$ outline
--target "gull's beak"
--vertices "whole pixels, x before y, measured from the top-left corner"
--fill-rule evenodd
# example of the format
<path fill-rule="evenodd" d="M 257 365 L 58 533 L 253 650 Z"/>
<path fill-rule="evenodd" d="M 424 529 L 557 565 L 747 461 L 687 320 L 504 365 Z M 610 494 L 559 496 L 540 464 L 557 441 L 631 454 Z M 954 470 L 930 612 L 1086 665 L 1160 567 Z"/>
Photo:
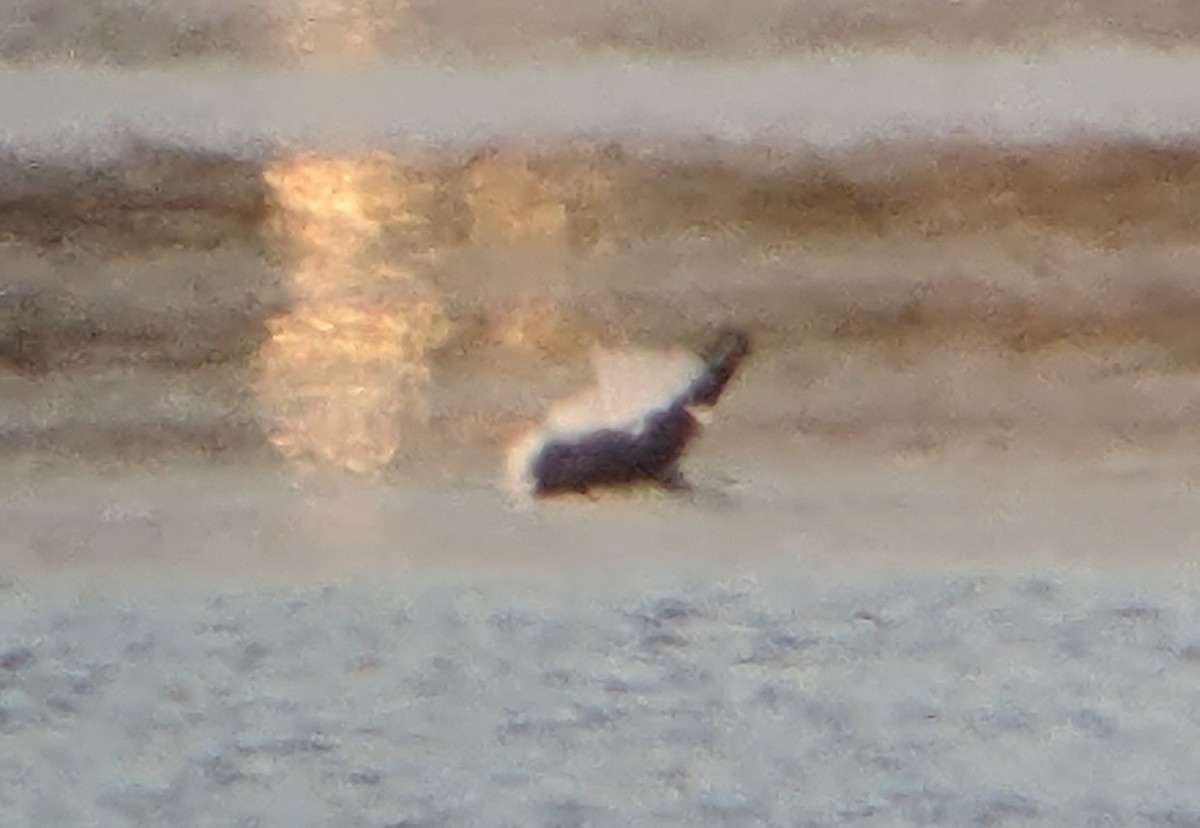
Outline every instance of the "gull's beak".
<path fill-rule="evenodd" d="M 702 425 L 707 426 L 711 424 L 714 418 L 714 409 L 709 406 L 689 406 L 687 411 Z"/>

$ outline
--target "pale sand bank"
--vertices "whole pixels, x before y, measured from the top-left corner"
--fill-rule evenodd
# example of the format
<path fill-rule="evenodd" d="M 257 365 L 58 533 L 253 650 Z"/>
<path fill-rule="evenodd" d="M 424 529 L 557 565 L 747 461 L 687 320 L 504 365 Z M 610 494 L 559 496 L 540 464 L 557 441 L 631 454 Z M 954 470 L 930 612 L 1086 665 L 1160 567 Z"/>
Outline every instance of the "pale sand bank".
<path fill-rule="evenodd" d="M 1066 44 L 1040 52 L 1015 50 L 980 53 L 840 52 L 748 61 L 603 56 L 568 62 L 516 63 L 480 67 L 403 62 L 270 68 L 207 64 L 123 70 L 85 66 L 10 67 L 0 70 L 0 103 L 6 111 L 0 141 L 25 155 L 84 154 L 99 156 L 121 148 L 114 136 L 174 142 L 190 147 L 254 153 L 282 144 L 341 152 L 379 146 L 400 149 L 476 146 L 491 141 L 550 141 L 582 136 L 659 144 L 683 140 L 756 141 L 788 148 L 803 144 L 831 148 L 876 140 L 966 137 L 988 141 L 1051 141 L 1082 131 L 1167 141 L 1195 137 L 1200 129 L 1200 105 L 1191 90 L 1200 75 L 1200 55 L 1188 50 L 1165 52 L 1124 44 Z"/>

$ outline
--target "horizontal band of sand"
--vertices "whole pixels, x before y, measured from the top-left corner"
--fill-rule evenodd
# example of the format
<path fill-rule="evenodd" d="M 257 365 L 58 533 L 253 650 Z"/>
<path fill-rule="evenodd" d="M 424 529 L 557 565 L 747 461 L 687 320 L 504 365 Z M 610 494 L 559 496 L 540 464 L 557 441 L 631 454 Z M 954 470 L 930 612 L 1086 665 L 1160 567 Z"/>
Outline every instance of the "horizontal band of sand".
<path fill-rule="evenodd" d="M 197 148 L 254 152 L 283 143 L 328 150 L 477 145 L 491 141 L 553 140 L 584 135 L 657 143 L 685 140 L 755 141 L 783 146 L 841 146 L 868 141 L 960 135 L 988 141 L 1051 141 L 1081 131 L 1172 141 L 1200 134 L 1200 101 L 1193 91 L 1200 76 L 1200 53 L 1160 52 L 1124 45 L 1082 43 L 1041 52 L 997 51 L 978 54 L 830 53 L 769 61 L 737 62 L 598 58 L 568 63 L 531 63 L 478 67 L 385 63 L 354 67 L 314 66 L 275 70 L 227 66 L 201 66 L 123 71 L 76 67 L 9 68 L 0 71 L 0 106 L 6 114 L 0 141 L 23 154 L 84 153 L 101 155 L 115 147 L 115 136 L 172 141 Z"/>
<path fill-rule="evenodd" d="M 1025 0 L 747 0 L 733 4 L 720 0 L 598 0 L 584 3 L 571 0 L 292 0 L 116 0 L 82 6 L 72 0 L 14 0 L 0 9 L 0 61 L 74 60 L 128 65 L 219 58 L 247 61 L 285 61 L 338 58 L 369 59 L 390 56 L 513 58 L 581 55 L 609 49 L 633 53 L 743 56 L 792 53 L 824 47 L 853 46 L 865 48 L 896 46 L 983 48 L 1003 44 L 1047 44 L 1071 37 L 1107 37 L 1167 47 L 1194 44 L 1200 34 L 1200 15 L 1191 0 L 1156 0 L 1152 3 L 1094 0 L 1054 3 Z"/>

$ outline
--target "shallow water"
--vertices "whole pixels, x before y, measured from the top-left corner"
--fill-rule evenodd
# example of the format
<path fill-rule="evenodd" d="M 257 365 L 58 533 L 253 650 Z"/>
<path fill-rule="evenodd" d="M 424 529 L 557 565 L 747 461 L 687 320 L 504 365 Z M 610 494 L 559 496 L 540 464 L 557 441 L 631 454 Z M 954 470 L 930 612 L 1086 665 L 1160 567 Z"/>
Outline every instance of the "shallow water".
<path fill-rule="evenodd" d="M 62 603 L 9 588 L 0 589 L 0 737 L 13 748 L 0 756 L 0 825 L 95 820 L 114 827 L 160 820 L 207 826 L 285 820 L 292 825 L 537 824 L 763 825 L 805 820 L 818 824 L 955 825 L 1113 823 L 1135 826 L 1177 825 L 1195 818 L 1194 762 L 1197 638 L 1193 588 L 1147 594 L 1110 584 L 1099 590 L 1076 579 L 967 577 L 832 587 L 824 583 L 795 586 L 787 597 L 765 595 L 753 581 L 734 581 L 690 589 L 633 591 L 610 603 L 451 587 L 409 591 L 388 582 L 181 597 L 176 591 L 117 606 L 97 592 Z"/>

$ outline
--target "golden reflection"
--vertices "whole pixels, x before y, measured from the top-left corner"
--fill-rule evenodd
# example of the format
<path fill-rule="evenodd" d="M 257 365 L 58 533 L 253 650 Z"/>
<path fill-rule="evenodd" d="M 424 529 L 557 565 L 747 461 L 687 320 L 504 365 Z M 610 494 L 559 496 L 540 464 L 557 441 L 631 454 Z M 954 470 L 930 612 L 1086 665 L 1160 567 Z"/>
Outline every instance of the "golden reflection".
<path fill-rule="evenodd" d="M 494 151 L 478 155 L 463 167 L 445 161 L 422 166 L 379 152 L 353 157 L 290 156 L 270 165 L 263 173 L 275 207 L 266 229 L 286 267 L 292 309 L 268 322 L 269 339 L 257 357 L 257 397 L 271 443 L 288 461 L 305 466 L 329 466 L 362 473 L 378 472 L 427 431 L 431 353 L 451 334 L 449 319 L 430 272 L 459 244 L 535 245 L 547 270 L 562 266 L 563 255 L 594 234 L 594 214 L 612 198 L 609 183 L 588 158 L 545 169 L 520 152 Z M 484 310 L 486 345 L 538 353 L 576 350 L 591 337 L 571 310 L 548 294 L 554 273 L 547 273 L 538 294 L 516 305 L 499 302 Z"/>
<path fill-rule="evenodd" d="M 391 228 L 422 220 L 414 214 L 401 163 L 377 153 L 360 159 L 326 159 L 314 156 L 292 158 L 270 167 L 265 175 L 280 213 L 275 227 L 283 256 L 290 262 L 290 287 L 296 303 L 292 311 L 268 321 L 270 338 L 258 356 L 258 396 L 274 447 L 288 459 L 303 465 L 327 465 L 362 473 L 377 471 L 393 460 L 407 431 L 424 425 L 428 416 L 425 392 L 429 379 L 428 354 L 449 332 L 442 306 L 430 286 L 413 271 L 396 266 L 390 260 L 401 254 L 388 244 Z"/>

